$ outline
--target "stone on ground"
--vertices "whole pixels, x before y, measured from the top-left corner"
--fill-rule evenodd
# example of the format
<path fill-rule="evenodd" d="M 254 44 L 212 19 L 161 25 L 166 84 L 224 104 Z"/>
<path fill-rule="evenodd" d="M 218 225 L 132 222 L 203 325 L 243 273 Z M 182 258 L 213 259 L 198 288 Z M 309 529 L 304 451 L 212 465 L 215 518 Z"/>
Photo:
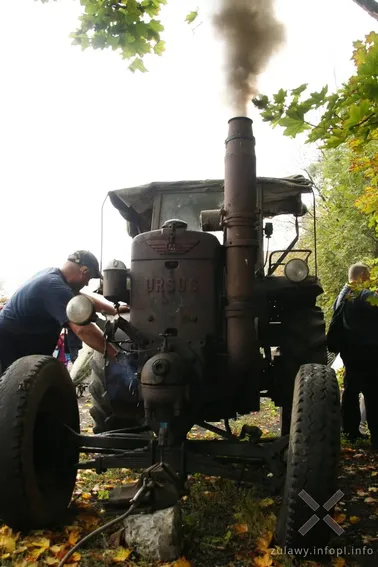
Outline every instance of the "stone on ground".
<path fill-rule="evenodd" d="M 124 523 L 125 527 L 124 533 L 127 546 L 133 548 L 145 559 L 151 561 L 173 561 L 180 557 L 182 549 L 182 517 L 180 505 L 175 506 L 148 514 L 138 513 L 127 518 Z"/>

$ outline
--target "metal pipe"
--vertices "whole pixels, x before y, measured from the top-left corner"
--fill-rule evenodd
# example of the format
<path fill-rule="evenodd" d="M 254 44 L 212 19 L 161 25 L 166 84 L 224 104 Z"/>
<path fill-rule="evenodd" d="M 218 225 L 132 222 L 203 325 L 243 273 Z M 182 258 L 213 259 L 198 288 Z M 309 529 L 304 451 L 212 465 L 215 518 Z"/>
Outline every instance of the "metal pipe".
<path fill-rule="evenodd" d="M 101 215 L 100 236 L 100 271 L 102 274 L 103 262 L 103 257 L 104 237 L 104 207 L 107 200 L 109 196 L 109 194 L 107 194 L 102 204 L 101 209 Z"/>
<path fill-rule="evenodd" d="M 251 398 L 258 409 L 259 403 L 259 354 L 257 338 L 257 316 L 254 291 L 255 283 L 255 271 L 259 256 L 259 227 L 261 211 L 257 207 L 257 195 L 255 141 L 252 130 L 252 120 L 245 117 L 238 117 L 229 120 L 229 133 L 226 143 L 224 203 L 225 214 L 224 221 L 226 228 L 226 292 L 228 305 L 226 309 L 227 321 L 227 342 L 229 366 L 233 388 L 236 392 L 243 383 L 250 385 Z"/>

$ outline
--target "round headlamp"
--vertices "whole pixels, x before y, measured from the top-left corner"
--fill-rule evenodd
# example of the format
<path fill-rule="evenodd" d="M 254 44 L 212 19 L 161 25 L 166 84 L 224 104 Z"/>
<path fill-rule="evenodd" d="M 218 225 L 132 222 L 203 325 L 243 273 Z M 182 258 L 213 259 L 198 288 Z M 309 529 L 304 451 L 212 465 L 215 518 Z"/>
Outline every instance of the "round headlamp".
<path fill-rule="evenodd" d="M 77 325 L 83 326 L 93 321 L 96 315 L 96 311 L 95 306 L 91 299 L 84 295 L 79 294 L 71 299 L 67 305 L 66 311 L 68 319 L 73 323 Z"/>
<path fill-rule="evenodd" d="M 304 260 L 300 259 L 291 259 L 285 266 L 285 275 L 291 282 L 295 283 L 299 283 L 303 281 L 308 277 L 309 273 L 309 269 L 308 265 Z"/>

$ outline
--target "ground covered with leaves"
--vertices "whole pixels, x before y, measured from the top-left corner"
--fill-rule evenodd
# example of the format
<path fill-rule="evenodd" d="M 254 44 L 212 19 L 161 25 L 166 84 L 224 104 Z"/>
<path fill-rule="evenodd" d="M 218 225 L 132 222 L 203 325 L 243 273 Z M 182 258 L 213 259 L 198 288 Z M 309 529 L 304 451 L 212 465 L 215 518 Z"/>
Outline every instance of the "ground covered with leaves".
<path fill-rule="evenodd" d="M 190 497 L 183 497 L 184 541 L 183 557 L 169 565 L 160 563 L 160 567 L 286 567 L 298 565 L 305 567 L 327 564 L 336 567 L 347 567 L 376 565 L 378 561 L 378 458 L 369 452 L 368 446 L 362 442 L 357 446 L 343 445 L 340 487 L 344 494 L 335 511 L 335 518 L 345 531 L 330 543 L 328 555 L 320 562 L 311 561 L 299 554 L 295 557 L 274 546 L 272 539 L 280 501 L 279 497 L 273 498 L 261 485 L 252 488 L 217 478 L 195 475 L 189 479 Z M 137 474 L 128 470 L 115 470 L 99 475 L 90 470 L 82 470 L 79 474 L 69 517 L 62 526 L 53 531 L 35 531 L 27 534 L 15 533 L 6 526 L 0 526 L 0 565 L 6 567 L 28 567 L 49 566 L 56 567 L 65 554 L 85 535 L 108 520 L 104 505 L 113 487 L 134 482 Z M 110 532 L 93 539 L 72 556 L 67 567 L 102 567 L 114 565 L 130 567 L 149 567 L 135 552 L 110 535 L 118 528 L 112 528 Z M 239 428 L 244 421 L 259 426 L 266 435 L 278 431 L 279 414 L 270 401 L 266 401 L 260 414 L 252 414 L 232 427 Z M 92 424 L 89 414 L 89 400 L 86 394 L 80 401 L 83 431 L 90 432 Z M 198 438 L 206 434 L 198 428 L 192 431 L 192 436 Z"/>

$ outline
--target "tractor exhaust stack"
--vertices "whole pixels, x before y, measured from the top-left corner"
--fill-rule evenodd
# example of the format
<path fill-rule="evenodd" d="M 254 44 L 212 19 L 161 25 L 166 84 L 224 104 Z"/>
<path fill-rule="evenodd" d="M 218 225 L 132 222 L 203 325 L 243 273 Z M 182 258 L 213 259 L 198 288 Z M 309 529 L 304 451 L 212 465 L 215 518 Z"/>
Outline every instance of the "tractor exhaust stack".
<path fill-rule="evenodd" d="M 226 309 L 227 323 L 227 348 L 233 391 L 243 391 L 240 387 L 242 383 L 249 383 L 251 388 L 251 397 L 249 401 L 259 409 L 259 390 L 260 383 L 258 359 L 259 355 L 257 336 L 257 317 L 254 292 L 255 282 L 255 272 L 258 259 L 259 242 L 258 237 L 260 211 L 257 210 L 257 195 L 255 141 L 252 130 L 252 120 L 246 117 L 237 117 L 229 120 L 229 130 L 226 142 L 224 199 L 224 223 L 226 227 L 226 292 L 228 305 Z"/>

